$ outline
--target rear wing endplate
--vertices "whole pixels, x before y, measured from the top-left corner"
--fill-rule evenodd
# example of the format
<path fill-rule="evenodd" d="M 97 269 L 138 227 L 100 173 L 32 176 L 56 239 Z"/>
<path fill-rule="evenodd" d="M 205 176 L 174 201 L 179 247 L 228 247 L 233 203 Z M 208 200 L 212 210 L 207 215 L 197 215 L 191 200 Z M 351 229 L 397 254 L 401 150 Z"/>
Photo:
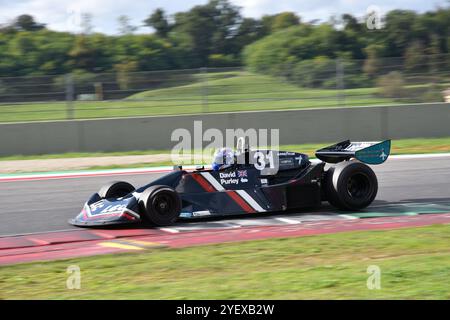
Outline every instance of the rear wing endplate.
<path fill-rule="evenodd" d="M 387 140 L 380 142 L 351 142 L 350 140 L 346 140 L 319 150 L 315 153 L 316 157 L 321 160 L 328 163 L 336 163 L 354 158 L 367 164 L 372 164 L 372 165 L 385 163 L 390 153 L 391 144 L 391 140 Z"/>

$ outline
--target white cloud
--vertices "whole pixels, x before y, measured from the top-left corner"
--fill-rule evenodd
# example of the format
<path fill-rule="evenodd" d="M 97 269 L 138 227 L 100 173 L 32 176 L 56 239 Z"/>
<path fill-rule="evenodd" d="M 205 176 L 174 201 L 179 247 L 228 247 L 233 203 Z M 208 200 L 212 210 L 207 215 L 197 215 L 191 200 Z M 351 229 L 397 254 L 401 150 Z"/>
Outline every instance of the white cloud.
<path fill-rule="evenodd" d="M 74 12 L 84 12 L 93 14 L 94 31 L 110 33 L 117 33 L 117 18 L 121 15 L 129 15 L 132 24 L 137 26 L 142 25 L 142 21 L 156 8 L 162 7 L 170 14 L 180 11 L 184 11 L 195 5 L 204 4 L 208 0 L 175 0 L 171 1 L 157 0 L 150 1 L 146 0 L 113 0 L 20 0 L 16 1 L 0 0 L 0 23 L 5 23 L 13 20 L 16 16 L 26 13 L 33 15 L 40 22 L 46 23 L 50 29 L 69 31 L 78 31 L 74 24 L 77 20 L 74 16 Z M 344 13 L 351 13 L 357 16 L 364 15 L 368 6 L 376 5 L 384 12 L 397 8 L 417 10 L 421 12 L 432 9 L 438 5 L 446 6 L 447 0 L 435 0 L 430 2 L 421 0 L 337 0 L 333 1 L 325 0 L 231 0 L 234 4 L 242 6 L 244 16 L 259 17 L 265 14 L 272 14 L 284 11 L 294 11 L 305 21 L 316 19 L 326 20 L 333 15 L 340 15 Z"/>

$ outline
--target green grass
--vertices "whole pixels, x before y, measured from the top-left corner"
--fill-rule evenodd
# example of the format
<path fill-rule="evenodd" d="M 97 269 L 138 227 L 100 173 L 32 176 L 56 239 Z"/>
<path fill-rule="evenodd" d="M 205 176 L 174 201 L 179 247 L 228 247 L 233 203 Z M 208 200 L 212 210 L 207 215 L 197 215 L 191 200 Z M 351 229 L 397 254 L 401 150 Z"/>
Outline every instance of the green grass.
<path fill-rule="evenodd" d="M 0 267 L 0 298 L 7 299 L 381 299 L 450 299 L 450 289 L 448 280 L 450 276 L 450 225 L 436 225 L 434 226 L 384 231 L 368 231 L 293 238 L 265 240 L 177 249 L 158 249 L 141 253 L 132 253 L 91 257 L 53 262 L 34 263 Z M 66 290 L 67 266 L 76 264 L 81 268 L 81 290 Z M 368 276 L 367 269 L 371 264 L 381 268 L 381 290 L 368 290 L 366 284 Z"/>
<path fill-rule="evenodd" d="M 337 90 L 300 88 L 279 79 L 268 76 L 240 71 L 236 72 L 225 72 L 208 74 L 207 88 L 196 76 L 193 83 L 180 86 L 146 91 L 131 96 L 126 99 L 118 101 L 110 101 L 74 102 L 74 118 L 79 119 L 113 117 L 163 115 L 190 114 L 205 112 L 216 112 L 266 110 L 293 109 L 324 107 L 334 107 L 342 105 L 337 98 L 338 94 Z M 0 122 L 8 122 L 67 119 L 67 105 L 63 102 L 49 102 L 44 103 L 9 105 L 0 105 Z M 390 104 L 397 103 L 393 100 L 376 96 L 377 88 L 345 89 L 345 106 L 361 106 L 379 104 Z M 202 97 L 207 94 L 207 101 Z"/>

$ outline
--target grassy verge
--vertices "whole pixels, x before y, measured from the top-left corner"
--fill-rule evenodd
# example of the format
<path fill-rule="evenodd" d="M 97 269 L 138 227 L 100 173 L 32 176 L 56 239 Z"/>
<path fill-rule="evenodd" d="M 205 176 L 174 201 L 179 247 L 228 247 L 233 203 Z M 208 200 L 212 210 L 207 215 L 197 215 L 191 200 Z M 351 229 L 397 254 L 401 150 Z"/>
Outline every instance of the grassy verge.
<path fill-rule="evenodd" d="M 0 298 L 7 299 L 214 299 L 376 299 L 380 298 L 395 299 L 450 299 L 450 288 L 447 283 L 450 276 L 450 225 L 436 225 L 427 227 L 380 231 L 355 232 L 296 238 L 266 240 L 178 249 L 161 249 L 148 252 L 101 256 L 53 262 L 37 263 L 0 267 Z M 67 266 L 77 264 L 81 270 L 81 290 L 66 290 Z M 366 284 L 368 276 L 367 269 L 371 264 L 381 268 L 381 290 L 368 290 Z"/>
<path fill-rule="evenodd" d="M 367 88 L 349 89 L 339 92 L 334 89 L 315 89 L 298 87 L 277 78 L 240 71 L 241 72 L 225 72 L 208 74 L 207 90 L 204 83 L 197 80 L 190 84 L 173 87 L 145 91 L 117 101 L 77 101 L 73 103 L 74 117 L 78 119 L 162 115 L 191 114 L 206 112 L 222 112 L 264 110 L 295 109 L 323 107 L 335 107 L 343 104 L 338 95 L 345 95 L 345 106 L 362 106 L 380 104 L 393 104 L 402 102 L 378 96 L 378 88 Z M 46 103 L 4 104 L 0 105 L 0 118 L 2 122 L 32 121 L 47 120 L 59 120 L 67 118 L 67 104 L 63 102 L 48 102 Z M 203 97 L 206 91 L 208 98 Z"/>

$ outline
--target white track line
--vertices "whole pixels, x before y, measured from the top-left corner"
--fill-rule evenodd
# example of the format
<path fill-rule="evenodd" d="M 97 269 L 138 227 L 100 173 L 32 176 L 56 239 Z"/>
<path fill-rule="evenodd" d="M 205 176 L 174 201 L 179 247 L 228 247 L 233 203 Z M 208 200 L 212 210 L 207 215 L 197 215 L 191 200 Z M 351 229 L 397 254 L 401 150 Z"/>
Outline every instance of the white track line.
<path fill-rule="evenodd" d="M 301 224 L 301 221 L 285 218 L 275 218 L 276 220 L 289 224 Z"/>
<path fill-rule="evenodd" d="M 411 154 L 399 155 L 395 155 L 389 156 L 389 159 L 416 159 L 435 158 L 446 157 L 450 157 L 450 153 L 432 153 L 430 154 Z"/>
<path fill-rule="evenodd" d="M 357 217 L 345 214 L 339 214 L 338 216 L 348 219 L 360 219 Z"/>
<path fill-rule="evenodd" d="M 179 233 L 180 231 L 174 228 L 159 228 L 159 230 L 170 233 Z"/>

